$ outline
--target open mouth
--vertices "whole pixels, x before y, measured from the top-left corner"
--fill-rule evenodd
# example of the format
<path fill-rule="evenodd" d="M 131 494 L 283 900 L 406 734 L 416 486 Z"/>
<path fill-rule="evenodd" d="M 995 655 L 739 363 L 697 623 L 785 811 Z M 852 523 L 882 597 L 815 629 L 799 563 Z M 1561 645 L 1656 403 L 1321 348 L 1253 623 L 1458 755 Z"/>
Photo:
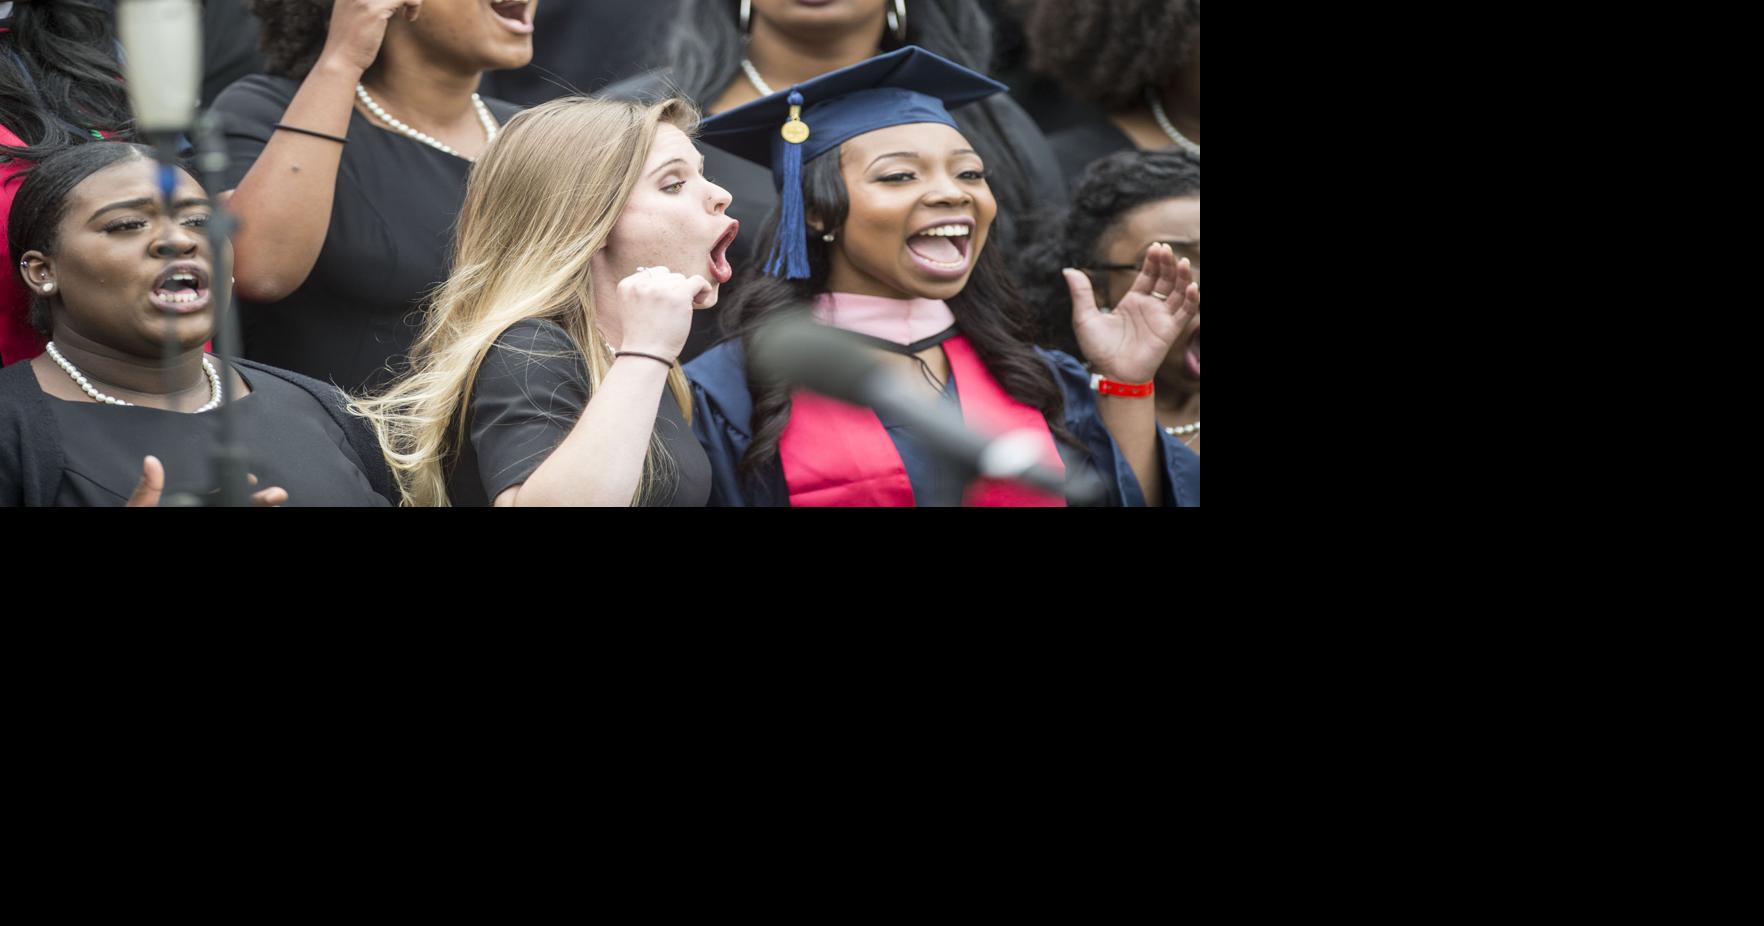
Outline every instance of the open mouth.
<path fill-rule="evenodd" d="M 968 268 L 973 226 L 968 220 L 956 220 L 935 225 L 919 232 L 907 239 L 906 246 L 921 265 L 939 275 L 958 274 Z"/>
<path fill-rule="evenodd" d="M 193 263 L 184 262 L 170 266 L 155 280 L 149 300 L 162 311 L 173 313 L 186 313 L 198 310 L 208 304 L 210 294 L 208 274 L 203 268 Z"/>
<path fill-rule="evenodd" d="M 710 252 L 709 268 L 713 277 L 719 285 L 728 282 L 732 277 L 732 268 L 726 257 L 727 251 L 737 237 L 740 223 L 736 220 L 731 220 L 728 228 L 715 242 Z"/>
<path fill-rule="evenodd" d="M 518 34 L 530 34 L 535 30 L 531 21 L 532 7 L 532 0 L 501 0 L 491 4 L 491 9 L 505 27 Z"/>

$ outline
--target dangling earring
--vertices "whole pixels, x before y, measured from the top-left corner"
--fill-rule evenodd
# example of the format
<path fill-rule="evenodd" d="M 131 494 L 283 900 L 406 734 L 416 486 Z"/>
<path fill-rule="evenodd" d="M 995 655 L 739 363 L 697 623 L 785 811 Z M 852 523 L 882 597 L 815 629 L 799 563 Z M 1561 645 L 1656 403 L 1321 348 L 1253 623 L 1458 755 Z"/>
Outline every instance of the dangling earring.
<path fill-rule="evenodd" d="M 751 7 L 752 0 L 741 0 L 739 15 L 740 30 L 745 35 L 750 33 Z"/>
<path fill-rule="evenodd" d="M 907 40 L 907 33 L 906 29 L 907 21 L 905 0 L 893 0 L 892 8 L 887 11 L 886 16 L 887 24 L 897 42 L 904 45 Z"/>

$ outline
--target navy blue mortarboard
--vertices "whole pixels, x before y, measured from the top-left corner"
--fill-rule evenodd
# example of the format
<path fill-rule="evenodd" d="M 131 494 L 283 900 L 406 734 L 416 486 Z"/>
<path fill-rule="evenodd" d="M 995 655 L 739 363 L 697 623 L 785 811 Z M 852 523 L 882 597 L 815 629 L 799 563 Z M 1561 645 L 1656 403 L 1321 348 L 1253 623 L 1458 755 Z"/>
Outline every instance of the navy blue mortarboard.
<path fill-rule="evenodd" d="M 1009 90 L 1006 86 L 916 46 L 908 46 L 823 75 L 705 120 L 700 127 L 698 139 L 745 159 L 771 168 L 783 207 L 782 219 L 765 268 L 767 274 L 805 280 L 809 275 L 801 184 L 801 165 L 864 133 L 903 124 L 928 123 L 956 126 L 948 110 Z"/>

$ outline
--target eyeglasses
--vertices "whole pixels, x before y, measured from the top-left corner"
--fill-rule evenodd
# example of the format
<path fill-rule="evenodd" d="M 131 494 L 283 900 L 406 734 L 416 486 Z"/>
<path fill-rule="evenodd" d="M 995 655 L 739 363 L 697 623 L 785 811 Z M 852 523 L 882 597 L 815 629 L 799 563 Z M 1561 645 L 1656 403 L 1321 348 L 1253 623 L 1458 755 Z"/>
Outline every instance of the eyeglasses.
<path fill-rule="evenodd" d="M 1094 286 L 1104 300 L 1113 303 L 1113 288 L 1109 282 L 1111 273 L 1137 273 L 1145 263 L 1143 253 L 1138 264 L 1098 264 L 1080 268 L 1091 274 Z M 1170 245 L 1178 261 L 1186 257 L 1190 262 L 1191 268 L 1198 276 L 1201 265 L 1199 240 L 1192 241 L 1176 241 L 1154 242 Z"/>
<path fill-rule="evenodd" d="M 1187 258 L 1197 270 L 1201 262 L 1200 250 L 1202 245 L 1198 239 L 1193 241 L 1176 241 L 1154 242 L 1154 244 L 1165 244 L 1171 247 L 1177 259 Z M 1143 253 L 1139 263 L 1134 264 L 1103 264 L 1091 265 L 1082 269 L 1100 271 L 1138 271 L 1143 266 L 1144 258 Z"/>

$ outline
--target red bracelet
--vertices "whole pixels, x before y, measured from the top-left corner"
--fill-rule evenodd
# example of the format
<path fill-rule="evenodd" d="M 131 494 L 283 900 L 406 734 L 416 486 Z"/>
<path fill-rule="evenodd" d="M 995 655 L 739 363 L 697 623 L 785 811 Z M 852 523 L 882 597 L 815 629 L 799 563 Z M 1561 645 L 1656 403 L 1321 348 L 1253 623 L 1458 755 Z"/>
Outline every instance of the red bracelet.
<path fill-rule="evenodd" d="M 1105 378 L 1098 374 L 1092 374 L 1092 388 L 1100 394 L 1127 397 L 1144 397 L 1154 395 L 1154 381 L 1136 384 L 1116 382 Z"/>

